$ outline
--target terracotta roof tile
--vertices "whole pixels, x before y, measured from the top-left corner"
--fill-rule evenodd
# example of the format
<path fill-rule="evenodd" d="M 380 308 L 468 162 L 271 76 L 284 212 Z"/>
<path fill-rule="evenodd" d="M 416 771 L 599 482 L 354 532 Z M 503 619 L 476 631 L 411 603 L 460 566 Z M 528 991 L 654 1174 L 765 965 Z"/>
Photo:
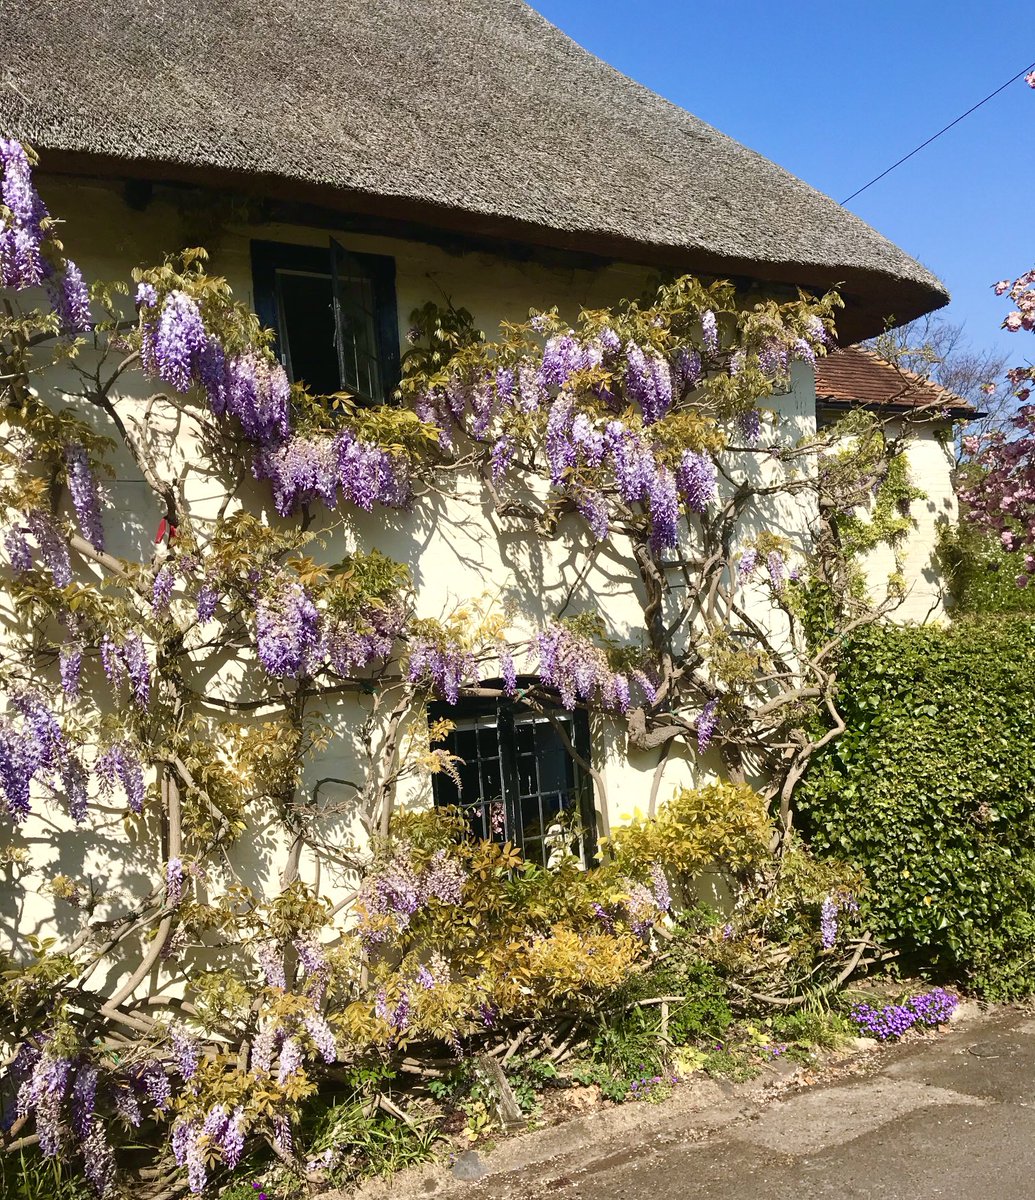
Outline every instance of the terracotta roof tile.
<path fill-rule="evenodd" d="M 816 368 L 817 402 L 838 406 L 847 405 L 899 409 L 916 409 L 932 406 L 972 415 L 976 410 L 967 400 L 933 382 L 887 361 L 872 350 L 859 346 L 850 346 L 818 360 Z"/>

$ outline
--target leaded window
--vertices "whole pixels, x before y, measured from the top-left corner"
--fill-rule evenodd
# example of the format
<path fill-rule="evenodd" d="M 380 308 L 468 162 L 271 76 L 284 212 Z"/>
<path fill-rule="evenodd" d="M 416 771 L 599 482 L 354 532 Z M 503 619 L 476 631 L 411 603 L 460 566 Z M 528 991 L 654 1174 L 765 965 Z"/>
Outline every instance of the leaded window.
<path fill-rule="evenodd" d="M 428 715 L 433 719 L 446 718 L 455 724 L 443 747 L 462 761 L 457 763 L 460 788 L 445 772 L 434 776 L 434 798 L 437 805 L 455 805 L 464 812 L 474 836 L 515 844 L 527 860 L 547 867 L 566 852 L 574 852 L 587 867 L 592 864 L 596 850 L 595 818 L 591 777 L 582 764 L 589 762 L 590 744 L 587 714 L 555 709 L 545 716 L 516 700 L 502 699 L 462 699 L 457 706 L 433 705 Z"/>

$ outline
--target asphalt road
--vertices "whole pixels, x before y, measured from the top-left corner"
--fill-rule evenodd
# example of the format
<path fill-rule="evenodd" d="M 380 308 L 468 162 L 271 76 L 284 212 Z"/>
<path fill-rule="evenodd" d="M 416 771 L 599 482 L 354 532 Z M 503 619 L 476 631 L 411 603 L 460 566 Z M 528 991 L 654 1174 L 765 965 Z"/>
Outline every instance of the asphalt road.
<path fill-rule="evenodd" d="M 1035 1200 L 1035 1018 L 1013 1010 L 961 1024 L 943 1035 L 881 1053 L 863 1075 L 790 1092 L 781 1099 L 742 1109 L 739 1114 L 711 1129 L 674 1119 L 668 1128 L 662 1113 L 644 1129 L 633 1125 L 604 1143 L 591 1138 L 552 1161 L 489 1177 L 448 1192 L 469 1200 L 637 1200 L 817 1200 L 829 1197 L 874 1200 Z"/>

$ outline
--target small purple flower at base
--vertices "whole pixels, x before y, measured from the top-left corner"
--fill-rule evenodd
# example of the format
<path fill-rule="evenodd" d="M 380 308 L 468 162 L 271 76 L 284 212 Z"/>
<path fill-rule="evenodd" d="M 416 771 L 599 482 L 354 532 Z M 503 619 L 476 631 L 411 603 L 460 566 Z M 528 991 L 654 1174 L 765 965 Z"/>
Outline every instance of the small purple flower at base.
<path fill-rule="evenodd" d="M 704 706 L 697 722 L 697 745 L 699 753 L 704 753 L 708 748 L 712 739 L 718 720 L 717 713 L 718 699 L 712 698 Z"/>

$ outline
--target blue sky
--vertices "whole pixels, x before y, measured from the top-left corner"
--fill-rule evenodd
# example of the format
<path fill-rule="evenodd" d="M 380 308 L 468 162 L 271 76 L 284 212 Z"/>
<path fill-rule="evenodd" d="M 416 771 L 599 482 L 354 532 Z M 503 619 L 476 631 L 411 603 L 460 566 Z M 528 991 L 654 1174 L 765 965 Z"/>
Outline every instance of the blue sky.
<path fill-rule="evenodd" d="M 737 0 L 736 4 L 695 0 L 532 0 L 533 6 L 583 46 L 641 82 L 840 201 L 1035 59 L 1035 5 L 977 0 L 827 0 Z M 1035 223 L 1029 190 L 1035 139 L 1035 92 L 1019 81 L 851 203 L 849 208 L 930 268 L 947 283 L 954 300 L 947 313 L 964 323 L 974 345 L 1003 345 L 1017 359 L 1034 356 L 1023 337 L 998 330 L 1007 307 L 992 295 L 990 284 L 1035 266 Z"/>

